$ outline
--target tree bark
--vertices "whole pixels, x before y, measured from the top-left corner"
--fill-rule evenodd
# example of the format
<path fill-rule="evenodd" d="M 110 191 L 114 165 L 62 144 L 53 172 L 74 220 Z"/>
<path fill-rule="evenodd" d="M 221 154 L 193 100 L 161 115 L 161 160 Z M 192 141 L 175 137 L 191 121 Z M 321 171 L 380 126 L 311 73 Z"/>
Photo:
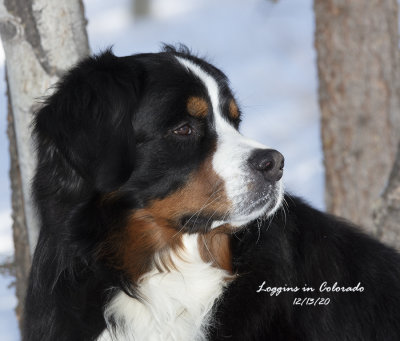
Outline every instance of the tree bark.
<path fill-rule="evenodd" d="M 372 213 L 386 184 L 393 165 L 400 133 L 399 64 L 397 0 L 314 0 L 314 6 L 316 21 L 315 44 L 318 56 L 317 60 L 319 80 L 319 101 L 321 112 L 321 131 L 324 156 L 326 191 L 326 205 L 328 210 L 366 228 L 370 233 L 383 236 L 383 225 L 375 224 Z"/>
<path fill-rule="evenodd" d="M 378 229 L 378 235 L 382 241 L 399 249 L 400 251 L 400 144 L 399 142 L 397 153 L 396 160 L 387 185 L 377 205 L 377 207 L 374 213 L 374 221 Z"/>
<path fill-rule="evenodd" d="M 20 318 L 30 264 L 30 258 L 36 244 L 39 230 L 39 223 L 32 205 L 30 190 L 30 184 L 36 163 L 34 149 L 31 138 L 31 123 L 34 111 L 38 108 L 37 100 L 46 94 L 50 94 L 50 89 L 63 73 L 80 59 L 89 54 L 89 49 L 82 0 L 55 1 L 49 0 L 0 0 L 0 33 L 6 57 L 6 67 L 8 83 L 9 115 L 8 133 L 10 142 L 11 168 L 10 172 L 12 189 L 13 229 L 15 249 L 14 262 L 16 267 L 18 307 L 17 314 Z"/>

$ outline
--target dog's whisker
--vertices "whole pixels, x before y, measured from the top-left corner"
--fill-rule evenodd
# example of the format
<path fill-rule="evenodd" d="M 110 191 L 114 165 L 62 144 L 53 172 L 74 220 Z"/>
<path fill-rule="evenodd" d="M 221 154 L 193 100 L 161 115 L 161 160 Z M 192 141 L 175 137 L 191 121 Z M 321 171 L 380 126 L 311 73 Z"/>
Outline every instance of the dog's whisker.
<path fill-rule="evenodd" d="M 201 235 L 202 240 L 205 247 L 209 255 L 212 259 L 215 264 L 217 264 L 217 262 L 214 256 L 209 248 L 206 240 L 204 235 Z"/>
<path fill-rule="evenodd" d="M 193 217 L 197 215 L 197 217 L 198 217 L 205 208 L 212 204 L 219 199 L 220 199 L 221 196 L 216 196 L 212 201 L 207 203 L 207 202 L 197 211 L 193 214 L 192 215 L 185 223 L 171 238 L 172 239 L 174 238 L 187 227 L 190 221 Z M 196 217 L 196 219 L 195 224 L 197 220 L 197 218 Z"/>

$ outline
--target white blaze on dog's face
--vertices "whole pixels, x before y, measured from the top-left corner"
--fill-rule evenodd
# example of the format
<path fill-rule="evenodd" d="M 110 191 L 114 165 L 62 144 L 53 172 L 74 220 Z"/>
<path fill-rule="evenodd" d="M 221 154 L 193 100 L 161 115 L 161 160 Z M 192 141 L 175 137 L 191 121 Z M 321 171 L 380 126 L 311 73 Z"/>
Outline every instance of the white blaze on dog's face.
<path fill-rule="evenodd" d="M 281 179 L 283 166 L 283 157 L 279 152 L 270 149 L 264 145 L 241 135 L 221 113 L 220 90 L 217 81 L 197 64 L 181 57 L 177 57 L 178 61 L 202 81 L 208 93 L 212 107 L 215 129 L 217 136 L 217 144 L 212 163 L 213 169 L 225 183 L 225 191 L 231 203 L 231 209 L 223 221 L 217 221 L 212 224 L 214 228 L 224 223 L 228 223 L 234 226 L 242 226 L 262 216 L 270 216 L 280 207 L 283 197 L 283 187 Z"/>

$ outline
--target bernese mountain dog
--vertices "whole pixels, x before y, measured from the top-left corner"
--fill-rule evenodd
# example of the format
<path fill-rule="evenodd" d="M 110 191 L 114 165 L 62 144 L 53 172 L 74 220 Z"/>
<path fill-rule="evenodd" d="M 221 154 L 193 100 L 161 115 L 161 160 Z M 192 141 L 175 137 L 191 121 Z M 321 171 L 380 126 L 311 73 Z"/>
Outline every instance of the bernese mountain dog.
<path fill-rule="evenodd" d="M 369 341 L 400 341 L 400 256 L 396 251 L 380 243 L 344 221 L 313 209 L 301 200 L 283 192 L 282 179 L 284 159 L 279 152 L 245 137 L 238 130 L 242 114 L 225 75 L 218 68 L 193 55 L 185 48 L 165 46 L 162 52 L 116 57 L 110 50 L 82 61 L 66 74 L 35 116 L 34 137 L 37 145 L 38 163 L 33 183 L 33 194 L 37 206 L 41 229 L 33 260 L 25 307 L 23 337 L 24 341 L 135 340 L 166 340 Z"/>

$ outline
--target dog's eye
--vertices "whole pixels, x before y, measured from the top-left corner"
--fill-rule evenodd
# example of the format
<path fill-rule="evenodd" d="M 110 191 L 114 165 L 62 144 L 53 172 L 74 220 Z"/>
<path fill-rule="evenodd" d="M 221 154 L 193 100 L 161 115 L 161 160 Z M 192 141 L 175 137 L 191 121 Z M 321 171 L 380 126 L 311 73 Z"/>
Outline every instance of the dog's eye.
<path fill-rule="evenodd" d="M 183 136 L 187 136 L 192 134 L 192 129 L 190 125 L 186 124 L 174 130 L 174 134 Z"/>

